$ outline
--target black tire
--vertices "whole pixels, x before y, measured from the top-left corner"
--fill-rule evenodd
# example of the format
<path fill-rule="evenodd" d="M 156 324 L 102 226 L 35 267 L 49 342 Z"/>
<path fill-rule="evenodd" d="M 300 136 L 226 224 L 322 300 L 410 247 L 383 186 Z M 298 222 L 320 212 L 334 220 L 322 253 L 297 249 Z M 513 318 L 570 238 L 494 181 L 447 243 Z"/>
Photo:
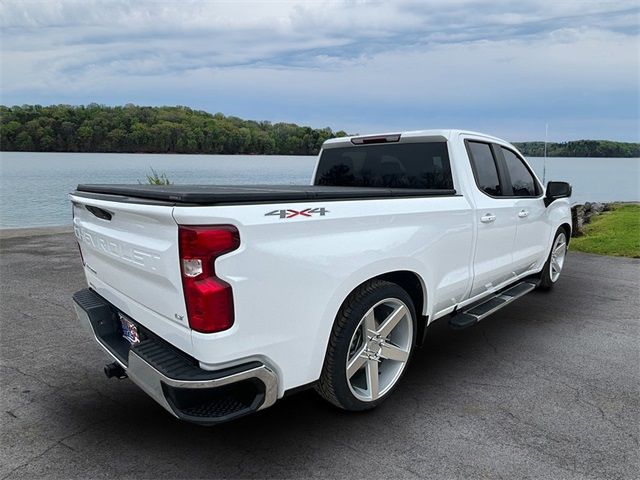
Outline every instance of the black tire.
<path fill-rule="evenodd" d="M 540 282 L 538 286 L 539 290 L 547 291 L 551 289 L 555 284 L 559 278 L 559 275 L 554 281 L 552 273 L 552 259 L 554 247 L 558 239 L 563 234 L 566 242 L 568 242 L 567 231 L 562 227 L 560 227 L 555 234 L 547 260 L 540 274 Z"/>
<path fill-rule="evenodd" d="M 394 391 L 403 375 L 409 362 L 414 349 L 417 330 L 417 322 L 414 305 L 411 298 L 406 291 L 396 284 L 381 280 L 371 280 L 358 287 L 345 301 L 337 315 L 329 341 L 321 375 L 315 387 L 316 391 L 327 401 L 340 408 L 351 411 L 360 411 L 374 408 L 387 398 Z M 364 316 L 373 306 L 386 299 L 393 299 L 398 300 L 405 304 L 409 311 L 411 325 L 405 327 L 412 330 L 408 357 L 399 375 L 390 389 L 376 400 L 363 401 L 356 397 L 349 386 L 346 369 L 346 363 L 350 353 L 351 341 Z"/>

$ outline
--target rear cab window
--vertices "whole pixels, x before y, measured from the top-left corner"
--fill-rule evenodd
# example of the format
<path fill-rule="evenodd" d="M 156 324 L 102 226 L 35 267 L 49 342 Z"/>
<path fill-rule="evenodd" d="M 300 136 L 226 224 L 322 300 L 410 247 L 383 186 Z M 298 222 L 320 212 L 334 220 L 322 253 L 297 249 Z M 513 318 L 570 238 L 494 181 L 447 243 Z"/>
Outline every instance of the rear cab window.
<path fill-rule="evenodd" d="M 445 190 L 453 189 L 453 180 L 446 141 L 441 142 L 393 143 L 328 148 L 323 151 L 319 160 L 315 181 L 315 185 L 336 186 L 399 188 Z"/>

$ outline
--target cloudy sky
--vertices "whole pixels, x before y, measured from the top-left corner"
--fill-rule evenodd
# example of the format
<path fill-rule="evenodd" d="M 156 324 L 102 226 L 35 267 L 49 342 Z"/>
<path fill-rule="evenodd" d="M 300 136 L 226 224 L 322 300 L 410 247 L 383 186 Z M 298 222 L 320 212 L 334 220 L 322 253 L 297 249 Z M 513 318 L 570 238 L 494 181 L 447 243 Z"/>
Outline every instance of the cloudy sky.
<path fill-rule="evenodd" d="M 464 0 L 402 1 L 285 1 L 106 1 L 2 0 L 0 7 L 1 48 L 0 103 L 7 105 L 31 103 L 180 105 L 252 119 L 293 122 L 360 133 L 427 128 L 465 128 L 485 131 L 514 141 L 544 139 L 545 123 L 549 123 L 549 140 L 589 138 L 639 141 L 640 13 L 637 1 L 577 0 L 468 1 Z"/>

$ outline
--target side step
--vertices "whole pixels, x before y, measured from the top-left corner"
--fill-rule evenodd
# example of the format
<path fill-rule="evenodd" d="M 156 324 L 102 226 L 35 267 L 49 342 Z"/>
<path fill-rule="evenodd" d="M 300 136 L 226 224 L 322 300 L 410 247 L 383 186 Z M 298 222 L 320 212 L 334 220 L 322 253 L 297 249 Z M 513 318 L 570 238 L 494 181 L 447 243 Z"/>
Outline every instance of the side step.
<path fill-rule="evenodd" d="M 512 302 L 530 292 L 536 288 L 536 284 L 530 281 L 526 281 L 517 284 L 497 294 L 481 303 L 454 315 L 449 319 L 449 324 L 452 329 L 463 329 L 474 325 L 483 319 L 494 313 Z"/>

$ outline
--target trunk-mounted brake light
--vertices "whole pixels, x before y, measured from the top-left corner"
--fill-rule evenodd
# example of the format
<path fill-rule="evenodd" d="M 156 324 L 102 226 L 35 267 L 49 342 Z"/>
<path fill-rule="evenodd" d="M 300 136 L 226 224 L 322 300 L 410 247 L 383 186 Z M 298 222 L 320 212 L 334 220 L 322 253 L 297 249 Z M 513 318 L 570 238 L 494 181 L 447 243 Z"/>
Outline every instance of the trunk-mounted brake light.
<path fill-rule="evenodd" d="M 391 143 L 400 141 L 401 134 L 393 134 L 391 135 L 376 136 L 356 137 L 352 138 L 351 142 L 356 145 L 368 144 L 385 143 Z"/>
<path fill-rule="evenodd" d="M 238 248 L 240 244 L 239 232 L 235 227 L 228 225 L 216 225 L 212 226 L 179 226 L 179 250 L 183 287 L 189 323 L 190 327 L 194 330 L 205 333 L 211 333 L 220 331 L 230 328 L 234 321 L 234 314 L 232 290 L 230 285 L 217 277 L 215 273 L 215 260 L 220 256 Z"/>

